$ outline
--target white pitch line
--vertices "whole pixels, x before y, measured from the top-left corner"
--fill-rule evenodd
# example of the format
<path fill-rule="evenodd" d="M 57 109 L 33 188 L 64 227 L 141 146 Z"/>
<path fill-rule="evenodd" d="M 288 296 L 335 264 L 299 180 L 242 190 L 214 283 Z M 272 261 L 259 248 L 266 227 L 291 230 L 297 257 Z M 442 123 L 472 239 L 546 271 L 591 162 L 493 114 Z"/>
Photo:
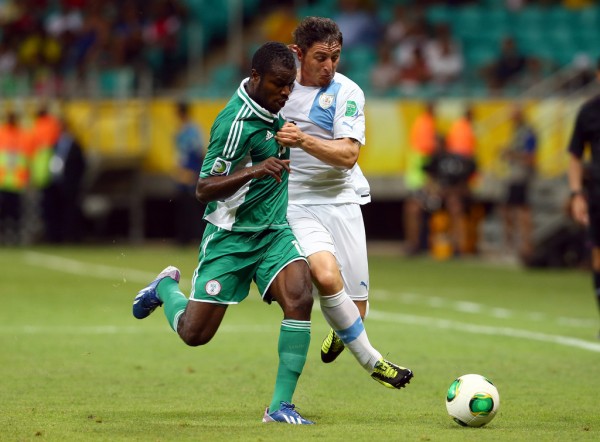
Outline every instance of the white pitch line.
<path fill-rule="evenodd" d="M 412 293 L 393 293 L 386 290 L 377 289 L 371 291 L 373 297 L 381 299 L 393 299 L 411 305 L 417 304 L 426 306 L 437 309 L 444 309 L 464 313 L 481 315 L 485 315 L 500 319 L 507 319 L 514 318 L 520 315 L 531 321 L 542 322 L 554 320 L 558 325 L 581 328 L 594 328 L 597 324 L 596 320 L 588 319 L 563 317 L 551 318 L 540 312 L 521 312 L 515 311 L 501 307 L 493 307 L 482 304 L 469 301 L 453 300 L 448 299 L 437 296 L 429 296 Z"/>
<path fill-rule="evenodd" d="M 83 276 L 87 276 L 124 282 L 130 281 L 138 283 L 147 283 L 151 281 L 155 278 L 157 273 L 153 273 L 131 269 L 98 264 L 86 263 L 72 259 L 36 252 L 29 251 L 24 254 L 25 262 L 31 265 L 42 267 L 52 270 Z"/>
<path fill-rule="evenodd" d="M 369 319 L 399 323 L 455 330 L 476 334 L 513 337 L 537 341 L 553 343 L 600 353 L 600 343 L 597 343 L 570 337 L 558 335 L 554 335 L 507 327 L 486 326 L 436 318 L 396 313 L 391 313 L 375 311 L 371 309 L 369 313 Z"/>
<path fill-rule="evenodd" d="M 506 327 L 485 326 L 429 317 L 394 313 L 387 313 L 370 310 L 369 317 L 371 319 L 456 330 L 477 334 L 482 334 L 513 337 L 558 344 L 582 349 L 595 352 L 600 352 L 600 344 L 575 338 L 558 335 L 553 335 Z M 75 260 L 37 252 L 25 252 L 25 259 L 29 264 L 69 273 L 114 280 L 116 274 L 121 275 L 124 281 L 130 280 L 135 282 L 144 283 L 153 279 L 156 274 L 136 270 L 119 268 L 105 265 L 85 263 Z M 424 300 L 432 307 L 438 308 L 448 306 L 451 302 L 439 297 L 429 297 L 413 294 L 401 294 L 401 299 L 408 304 Z M 117 333 L 135 333 L 147 330 L 129 327 L 98 326 L 88 328 L 88 333 L 100 334 Z M 458 311 L 479 312 L 483 305 L 470 302 L 458 301 L 453 303 L 453 308 Z M 496 307 L 492 312 L 492 316 L 507 318 L 512 316 L 512 311 Z M 566 318 L 558 318 L 557 321 L 566 324 L 581 323 L 580 319 Z M 35 326 L 26 326 L 20 330 L 24 333 L 37 333 Z M 87 329 L 79 327 L 63 327 L 62 333 L 68 333 L 72 329 L 76 332 Z M 13 333 L 19 328 L 7 327 L 0 327 L 0 333 L 4 333 L 11 329 Z M 377 290 L 374 294 L 384 297 L 389 295 L 388 291 Z M 530 319 L 538 316 L 543 319 L 543 314 L 535 312 L 529 314 Z M 234 329 L 239 330 L 239 326 Z"/>

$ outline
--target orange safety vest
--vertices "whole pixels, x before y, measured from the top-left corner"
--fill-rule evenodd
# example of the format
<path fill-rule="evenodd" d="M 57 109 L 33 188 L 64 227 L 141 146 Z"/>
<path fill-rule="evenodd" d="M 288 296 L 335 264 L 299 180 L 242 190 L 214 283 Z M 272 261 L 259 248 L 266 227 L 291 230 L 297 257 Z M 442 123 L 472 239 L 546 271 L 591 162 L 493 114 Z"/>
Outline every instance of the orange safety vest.
<path fill-rule="evenodd" d="M 18 127 L 9 125 L 2 125 L 0 128 L 0 190 L 15 192 L 23 191 L 26 187 L 29 181 L 29 167 L 30 147 L 29 140 L 26 133 Z"/>
<path fill-rule="evenodd" d="M 426 183 L 427 177 L 423 169 L 426 160 L 434 153 L 436 146 L 436 133 L 435 120 L 432 114 L 428 113 L 423 113 L 416 118 L 411 128 L 410 135 L 410 148 L 407 152 L 407 163 L 405 177 L 405 184 L 408 190 L 415 190 L 423 187 Z"/>
<path fill-rule="evenodd" d="M 474 153 L 475 153 L 476 139 L 473 127 L 470 121 L 463 117 L 454 122 L 451 126 L 446 138 L 446 146 L 448 152 L 469 157 L 473 157 Z"/>
<path fill-rule="evenodd" d="M 32 147 L 32 156 L 31 179 L 33 184 L 37 187 L 44 187 L 49 183 L 51 175 L 50 170 L 50 163 L 53 153 L 53 149 L 60 135 L 60 123 L 56 118 L 50 115 L 37 117 L 31 130 L 30 135 Z"/>
<path fill-rule="evenodd" d="M 436 134 L 435 121 L 434 116 L 428 113 L 425 113 L 417 117 L 411 129 L 410 136 L 411 145 L 414 150 L 424 155 L 429 155 L 433 154 L 436 146 Z"/>

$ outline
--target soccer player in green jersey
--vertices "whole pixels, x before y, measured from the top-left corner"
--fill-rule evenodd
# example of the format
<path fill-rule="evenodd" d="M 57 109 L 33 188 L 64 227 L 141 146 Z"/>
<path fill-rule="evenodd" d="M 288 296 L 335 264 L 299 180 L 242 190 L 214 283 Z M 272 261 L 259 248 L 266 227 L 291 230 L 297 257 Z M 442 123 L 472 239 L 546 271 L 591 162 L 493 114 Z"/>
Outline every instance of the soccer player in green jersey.
<path fill-rule="evenodd" d="M 204 217 L 208 223 L 199 249 L 199 261 L 193 275 L 191 296 L 187 299 L 179 289 L 180 271 L 172 265 L 163 270 L 152 283 L 138 293 L 133 305 L 133 315 L 142 320 L 159 306 L 164 305 L 164 311 L 170 325 L 189 346 L 197 346 L 207 344 L 218 330 L 228 306 L 243 301 L 248 295 L 250 283 L 253 279 L 264 301 L 270 304 L 274 299 L 283 310 L 278 346 L 279 364 L 273 397 L 263 416 L 263 422 L 280 422 L 294 424 L 313 424 L 298 413 L 291 402 L 299 377 L 303 370 L 310 341 L 310 318 L 313 301 L 311 280 L 307 262 L 286 220 L 288 199 L 289 149 L 279 145 L 273 136 L 285 122 L 280 112 L 292 90 L 296 73 L 293 55 L 282 43 L 270 42 L 260 47 L 253 56 L 250 78 L 244 80 L 225 108 L 218 115 L 213 125 L 207 152 L 196 187 L 196 197 L 207 205 Z"/>

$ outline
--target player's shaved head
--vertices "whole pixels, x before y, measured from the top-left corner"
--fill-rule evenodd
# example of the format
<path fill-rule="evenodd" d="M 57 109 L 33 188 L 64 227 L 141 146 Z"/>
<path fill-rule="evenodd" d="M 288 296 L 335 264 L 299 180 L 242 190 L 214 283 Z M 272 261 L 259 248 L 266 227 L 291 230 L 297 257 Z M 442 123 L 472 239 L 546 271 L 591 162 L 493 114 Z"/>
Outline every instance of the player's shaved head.
<path fill-rule="evenodd" d="M 285 44 L 278 42 L 267 42 L 258 49 L 253 56 L 251 64 L 251 68 L 255 70 L 259 75 L 263 75 L 269 72 L 273 72 L 275 66 L 287 69 L 295 69 L 295 63 L 292 52 Z"/>

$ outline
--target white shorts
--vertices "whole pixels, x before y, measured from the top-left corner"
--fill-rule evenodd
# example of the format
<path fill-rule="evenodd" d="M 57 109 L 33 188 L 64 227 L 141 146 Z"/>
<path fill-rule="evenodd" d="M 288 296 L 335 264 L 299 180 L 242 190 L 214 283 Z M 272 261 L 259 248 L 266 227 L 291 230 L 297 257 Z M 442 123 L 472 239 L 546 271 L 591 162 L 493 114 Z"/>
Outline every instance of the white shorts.
<path fill-rule="evenodd" d="M 341 273 L 346 293 L 354 300 L 360 301 L 368 299 L 369 276 L 365 229 L 361 209 L 358 204 L 327 205 L 289 205 L 287 213 L 288 221 L 306 256 L 322 251 L 329 251 L 336 257 Z"/>

